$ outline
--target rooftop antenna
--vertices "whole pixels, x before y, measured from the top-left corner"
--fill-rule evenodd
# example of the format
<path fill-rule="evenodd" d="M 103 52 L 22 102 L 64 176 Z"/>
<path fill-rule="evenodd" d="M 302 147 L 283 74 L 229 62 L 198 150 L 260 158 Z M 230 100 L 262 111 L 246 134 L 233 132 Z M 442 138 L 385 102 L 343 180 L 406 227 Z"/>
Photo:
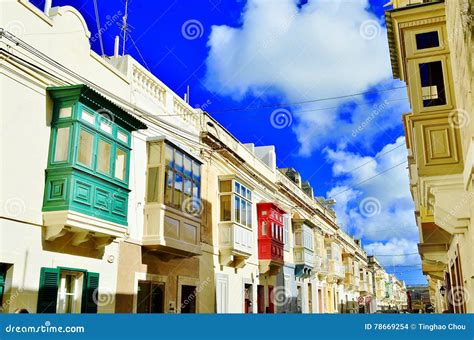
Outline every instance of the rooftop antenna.
<path fill-rule="evenodd" d="M 186 91 L 184 95 L 184 101 L 189 104 L 190 92 L 189 84 L 186 89 Z"/>
<path fill-rule="evenodd" d="M 125 12 L 123 18 L 123 23 L 121 28 L 123 37 L 122 48 L 122 57 L 125 53 L 125 49 L 127 37 L 127 34 L 128 30 L 129 30 L 127 21 L 128 17 L 128 0 L 125 0 Z"/>
<path fill-rule="evenodd" d="M 94 6 L 95 17 L 97 26 L 99 40 L 100 44 L 101 52 L 101 56 L 104 57 L 105 55 L 104 47 L 103 43 L 102 34 L 101 28 L 100 19 L 98 8 L 97 0 L 93 0 Z"/>

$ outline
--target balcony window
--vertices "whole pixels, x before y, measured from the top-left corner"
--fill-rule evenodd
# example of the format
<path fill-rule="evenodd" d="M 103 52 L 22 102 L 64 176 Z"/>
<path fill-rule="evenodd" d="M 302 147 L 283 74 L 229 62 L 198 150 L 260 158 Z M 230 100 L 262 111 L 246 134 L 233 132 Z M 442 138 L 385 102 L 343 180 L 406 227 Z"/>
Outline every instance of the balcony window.
<path fill-rule="evenodd" d="M 416 46 L 418 50 L 421 50 L 431 48 L 439 47 L 439 38 L 438 31 L 430 31 L 432 32 L 428 32 L 416 34 Z"/>
<path fill-rule="evenodd" d="M 57 313 L 80 313 L 80 305 L 81 299 L 80 294 L 82 293 L 83 277 L 83 273 L 79 272 L 69 271 L 60 271 L 60 279 L 58 300 Z"/>
<path fill-rule="evenodd" d="M 81 128 L 80 130 L 78 150 L 78 154 L 77 161 L 88 168 L 92 168 L 93 151 L 94 143 L 94 137 L 93 133 Z"/>
<path fill-rule="evenodd" d="M 200 163 L 180 149 L 169 143 L 165 142 L 164 147 L 164 204 L 177 209 L 186 208 L 186 212 L 191 213 L 201 210 L 196 205 L 200 205 Z M 160 176 L 158 176 L 161 160 L 160 154 L 162 149 L 156 143 L 152 143 L 149 147 L 148 183 L 147 202 L 157 202 L 160 200 L 159 196 Z"/>
<path fill-rule="evenodd" d="M 424 107 L 429 107 L 443 105 L 447 104 L 446 99 L 445 86 L 443 74 L 443 67 L 441 61 L 436 61 L 432 62 L 424 63 L 419 64 L 419 68 L 421 83 L 421 89 L 423 104 Z"/>
<path fill-rule="evenodd" d="M 232 221 L 248 227 L 252 227 L 252 213 L 251 190 L 237 181 L 229 179 L 230 180 L 223 180 L 219 183 L 220 197 L 220 201 L 221 221 Z"/>
<path fill-rule="evenodd" d="M 59 127 L 54 130 L 55 136 L 54 140 L 55 142 L 53 161 L 56 162 L 62 162 L 68 160 L 68 156 L 70 140 L 70 127 L 68 126 L 66 127 Z"/>

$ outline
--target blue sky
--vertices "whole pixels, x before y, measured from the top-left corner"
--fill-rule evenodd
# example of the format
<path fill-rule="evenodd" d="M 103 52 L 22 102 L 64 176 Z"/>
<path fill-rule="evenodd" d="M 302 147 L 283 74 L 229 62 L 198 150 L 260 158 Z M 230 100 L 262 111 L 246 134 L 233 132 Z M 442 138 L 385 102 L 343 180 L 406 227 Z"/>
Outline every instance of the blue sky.
<path fill-rule="evenodd" d="M 418 238 L 409 191 L 401 114 L 410 110 L 404 84 L 392 79 L 382 6 L 389 0 L 251 0 L 245 1 L 201 0 L 197 1 L 175 0 L 148 1 L 130 0 L 128 22 L 132 30 L 125 50 L 147 67 L 175 92 L 181 95 L 190 87 L 190 104 L 195 107 L 203 107 L 243 142 L 276 146 L 279 167 L 294 167 L 311 182 L 317 195 L 336 199 L 339 223 L 350 234 L 362 239 L 368 253 L 377 255 L 388 270 L 410 283 L 424 283 L 416 245 Z M 103 35 L 105 54 L 112 55 L 114 37 L 120 33 L 119 25 L 125 10 L 124 1 L 98 1 L 99 18 L 105 30 Z M 100 54 L 100 44 L 96 38 L 97 28 L 92 0 L 53 0 L 53 6 L 72 5 L 84 15 L 92 35 L 91 46 Z M 32 0 L 41 9 L 44 1 Z"/>

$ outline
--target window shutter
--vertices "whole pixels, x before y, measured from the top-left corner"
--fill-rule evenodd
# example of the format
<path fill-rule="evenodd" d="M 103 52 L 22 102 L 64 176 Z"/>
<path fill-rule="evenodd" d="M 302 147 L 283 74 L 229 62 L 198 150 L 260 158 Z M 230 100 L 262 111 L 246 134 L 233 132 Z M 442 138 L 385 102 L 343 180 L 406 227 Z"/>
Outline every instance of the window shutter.
<path fill-rule="evenodd" d="M 84 287 L 83 291 L 82 306 L 82 313 L 97 313 L 97 303 L 99 296 L 99 290 L 98 292 L 99 284 L 99 273 L 87 272 L 86 275 Z"/>
<path fill-rule="evenodd" d="M 37 313 L 56 313 L 58 292 L 59 276 L 59 270 L 56 268 L 46 268 L 41 268 L 40 281 L 39 287 L 37 309 Z"/>

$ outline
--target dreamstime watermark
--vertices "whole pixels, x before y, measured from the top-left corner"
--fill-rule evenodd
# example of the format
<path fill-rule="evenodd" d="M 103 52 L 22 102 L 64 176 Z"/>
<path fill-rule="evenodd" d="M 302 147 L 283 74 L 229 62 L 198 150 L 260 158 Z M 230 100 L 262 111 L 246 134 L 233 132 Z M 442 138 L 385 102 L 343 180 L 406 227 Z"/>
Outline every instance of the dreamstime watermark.
<path fill-rule="evenodd" d="M 380 23 L 376 20 L 366 20 L 360 25 L 359 30 L 359 32 L 362 37 L 363 38 L 367 40 L 372 40 L 378 37 L 380 34 L 382 30 Z"/>
<path fill-rule="evenodd" d="M 14 197 L 7 199 L 4 203 L 3 207 L 6 214 L 11 217 L 17 217 L 24 213 L 26 210 L 25 202 L 21 199 L 17 197 Z"/>
<path fill-rule="evenodd" d="M 122 19 L 122 15 L 123 15 L 121 10 L 119 10 L 113 15 L 106 15 L 106 21 L 95 34 L 91 37 L 90 41 L 94 42 L 99 39 L 101 33 L 102 34 L 103 34 L 111 27 L 117 22 Z"/>
<path fill-rule="evenodd" d="M 97 288 L 93 291 L 92 298 L 93 300 L 96 305 L 101 307 L 109 305 L 113 303 L 115 299 L 115 295 L 113 291 L 109 289 L 107 289 L 101 288 L 101 292 L 99 294 L 99 289 Z"/>
<path fill-rule="evenodd" d="M 195 108 L 200 109 L 204 111 L 206 111 L 208 108 L 212 103 L 212 101 L 208 99 L 209 100 L 206 100 L 203 104 L 199 104 L 195 105 Z"/>
<path fill-rule="evenodd" d="M 0 306 L 0 312 L 4 313 L 9 311 L 9 308 L 16 299 L 22 294 L 24 290 L 23 288 L 20 288 L 16 290 L 15 293 L 11 294 L 9 298 Z"/>
<path fill-rule="evenodd" d="M 361 123 L 356 128 L 352 130 L 352 137 L 354 138 L 366 128 L 374 119 L 386 109 L 389 103 L 387 99 L 384 102 L 378 105 L 375 105 L 374 108 L 369 116 Z"/>
<path fill-rule="evenodd" d="M 381 204 L 379 200 L 377 198 L 373 197 L 366 197 L 360 202 L 359 207 L 361 215 L 365 217 L 373 217 L 381 213 Z"/>
<path fill-rule="evenodd" d="M 181 305 L 181 309 L 185 308 L 186 306 L 190 304 L 195 300 L 196 300 L 197 294 L 201 292 L 205 287 L 209 285 L 211 280 L 209 279 L 211 278 L 207 277 L 206 280 L 201 282 L 196 288 L 192 294 L 188 295 Z"/>
<path fill-rule="evenodd" d="M 181 28 L 181 32 L 184 38 L 188 40 L 194 40 L 202 37 L 204 32 L 204 28 L 202 24 L 199 20 L 194 19 L 190 19 L 183 23 L 182 27 Z"/>
<path fill-rule="evenodd" d="M 5 25 L 5 26 L 4 30 L 17 37 L 21 37 L 25 32 L 25 26 L 22 21 L 14 20 L 9 22 Z"/>
<path fill-rule="evenodd" d="M 291 298 L 291 292 L 285 287 L 280 287 L 282 286 L 275 288 L 272 292 L 270 297 L 273 302 L 275 306 L 281 307 L 285 306 L 290 302 Z"/>
<path fill-rule="evenodd" d="M 448 116 L 448 121 L 451 127 L 459 129 L 459 128 L 463 128 L 467 127 L 470 123 L 470 116 L 468 112 L 464 110 L 460 109 L 455 109 L 450 112 Z"/>
<path fill-rule="evenodd" d="M 4 329 L 6 333 L 20 333 L 24 334 L 33 333 L 85 333 L 85 326 L 53 326 L 50 321 L 46 321 L 42 324 L 37 326 L 16 326 L 11 324 L 7 325 Z"/>
<path fill-rule="evenodd" d="M 450 226 L 449 220 L 456 217 L 460 211 L 461 211 L 467 207 L 469 207 L 469 205 L 472 201 L 474 198 L 474 193 L 470 192 L 471 193 L 466 193 L 464 194 L 462 199 L 454 201 L 456 202 L 454 206 L 448 211 L 448 214 L 445 214 L 443 218 L 439 221 L 437 221 L 437 224 L 442 227 L 446 227 Z M 432 207 L 435 203 L 433 199 L 432 198 L 429 202 Z"/>
<path fill-rule="evenodd" d="M 292 113 L 289 110 L 280 108 L 273 111 L 270 116 L 270 122 L 273 127 L 277 129 L 283 129 L 288 127 L 291 126 L 293 119 Z"/>
<path fill-rule="evenodd" d="M 202 214 L 203 210 L 203 205 L 201 199 L 200 199 L 196 197 L 192 197 L 184 200 L 182 207 L 182 211 L 189 214 L 196 216 L 200 216 Z"/>
<path fill-rule="evenodd" d="M 457 307 L 462 306 L 468 303 L 470 299 L 470 294 L 468 290 L 466 288 L 462 287 L 458 287 L 456 286 L 451 289 L 448 293 L 448 300 L 450 304 Z"/>

